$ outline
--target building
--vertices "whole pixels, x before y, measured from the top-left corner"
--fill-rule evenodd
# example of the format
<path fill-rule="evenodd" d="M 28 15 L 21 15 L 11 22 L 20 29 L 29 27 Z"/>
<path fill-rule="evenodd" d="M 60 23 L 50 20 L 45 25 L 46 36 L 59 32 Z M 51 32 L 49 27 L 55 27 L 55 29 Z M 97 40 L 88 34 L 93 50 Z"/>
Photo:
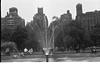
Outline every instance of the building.
<path fill-rule="evenodd" d="M 72 21 L 72 15 L 68 9 L 67 12 L 67 13 L 61 15 L 60 18 L 60 22 L 63 23 L 63 22 L 66 23 L 70 23 L 68 22 Z"/>
<path fill-rule="evenodd" d="M 5 19 L 3 18 L 1 18 L 1 30 L 5 28 L 5 21 L 4 23 Z"/>
<path fill-rule="evenodd" d="M 82 10 L 82 3 L 81 5 L 80 3 L 76 5 L 76 13 L 77 17 L 76 15 L 76 21 L 80 23 L 82 26 L 83 27 L 87 30 L 89 31 L 93 30 L 95 25 L 99 23 L 100 23 L 100 11 L 96 11 L 83 13 Z"/>
<path fill-rule="evenodd" d="M 24 28 L 25 26 L 25 20 L 21 18 L 18 14 L 18 12 L 17 8 L 13 7 L 11 8 L 9 8 L 9 14 L 7 11 L 7 15 L 5 17 L 1 18 L 1 28 L 4 29 L 4 28 L 8 29 L 12 31 L 14 30 L 19 26 Z"/>
<path fill-rule="evenodd" d="M 47 17 L 43 12 L 43 8 L 38 8 L 38 12 L 33 16 L 33 21 L 37 23 L 41 29 L 44 29 L 46 25 L 47 28 L 48 26 L 48 21 Z"/>

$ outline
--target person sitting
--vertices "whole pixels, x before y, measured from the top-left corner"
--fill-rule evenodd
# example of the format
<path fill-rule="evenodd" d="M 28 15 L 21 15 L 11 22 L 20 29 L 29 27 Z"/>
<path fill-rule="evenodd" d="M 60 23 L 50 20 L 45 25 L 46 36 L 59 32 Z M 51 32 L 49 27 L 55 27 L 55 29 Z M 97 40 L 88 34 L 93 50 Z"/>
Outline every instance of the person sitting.
<path fill-rule="evenodd" d="M 33 53 L 33 49 L 32 48 L 28 51 L 31 55 Z"/>
<path fill-rule="evenodd" d="M 27 55 L 28 50 L 26 47 L 24 50 L 25 55 L 26 53 Z"/>

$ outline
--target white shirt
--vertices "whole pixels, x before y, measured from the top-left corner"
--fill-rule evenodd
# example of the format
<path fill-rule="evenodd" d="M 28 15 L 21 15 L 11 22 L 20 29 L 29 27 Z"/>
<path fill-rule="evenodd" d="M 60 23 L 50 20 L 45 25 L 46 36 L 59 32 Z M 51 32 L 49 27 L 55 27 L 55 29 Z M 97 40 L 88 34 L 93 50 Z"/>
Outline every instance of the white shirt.
<path fill-rule="evenodd" d="M 26 48 L 25 47 L 24 52 L 27 52 L 29 50 Z"/>

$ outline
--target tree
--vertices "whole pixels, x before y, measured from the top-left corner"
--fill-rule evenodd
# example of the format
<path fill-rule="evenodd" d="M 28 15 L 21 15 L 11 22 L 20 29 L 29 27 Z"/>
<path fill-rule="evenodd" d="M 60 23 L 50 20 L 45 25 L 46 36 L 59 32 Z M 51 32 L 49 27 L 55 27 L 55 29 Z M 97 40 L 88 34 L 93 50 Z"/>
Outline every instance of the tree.
<path fill-rule="evenodd" d="M 27 37 L 27 33 L 26 29 L 21 27 L 22 26 L 17 26 L 17 28 L 12 30 L 13 29 L 8 29 L 6 28 L 1 31 L 1 40 L 4 41 L 8 41 L 15 42 L 18 48 L 19 49 L 23 49 L 24 48 L 24 44 L 25 40 Z"/>
<path fill-rule="evenodd" d="M 91 38 L 93 42 L 93 45 L 91 46 L 100 46 L 100 24 L 96 24 L 94 28 L 91 33 Z"/>
<path fill-rule="evenodd" d="M 91 44 L 91 40 L 90 37 L 89 32 L 85 31 L 85 29 L 81 27 L 81 25 L 75 21 L 71 21 L 70 23 L 60 24 L 59 23 L 59 27 L 57 28 L 60 28 L 56 30 L 56 34 L 57 36 L 55 38 L 55 42 L 56 46 L 60 47 L 64 47 L 66 50 L 66 48 L 69 49 L 71 48 L 75 50 L 78 49 L 84 49 L 90 45 Z"/>
<path fill-rule="evenodd" d="M 25 43 L 25 47 L 29 48 L 33 48 L 34 51 L 37 51 L 37 48 L 39 48 L 39 44 L 38 39 L 36 35 L 35 29 L 34 30 L 33 23 L 31 22 L 29 23 L 27 23 L 26 28 L 28 37 L 27 38 L 26 42 Z M 38 30 L 36 26 L 35 28 L 37 29 Z"/>
<path fill-rule="evenodd" d="M 11 39 L 14 43 L 15 41 L 19 50 L 23 50 L 25 46 L 25 44 L 24 43 L 27 38 L 27 33 L 26 28 L 23 28 L 21 27 L 19 25 L 13 34 Z"/>
<path fill-rule="evenodd" d="M 5 28 L 5 30 L 4 28 L 1 32 L 1 40 L 6 41 L 10 41 L 12 36 L 12 34 L 10 30 Z"/>
<path fill-rule="evenodd" d="M 14 49 L 17 53 L 18 52 L 17 47 L 15 42 L 9 42 L 5 41 L 7 42 L 1 41 L 1 52 L 6 53 L 8 53 L 10 56 L 10 52 L 13 52 Z M 9 52 L 6 52 L 6 49 L 9 48 Z"/>
<path fill-rule="evenodd" d="M 88 32 L 83 28 L 80 26 L 81 25 L 73 21 L 69 24 L 70 28 L 68 29 L 71 29 L 68 34 L 73 38 L 74 38 L 75 44 L 74 42 L 75 46 L 74 44 L 75 47 L 73 48 L 77 48 L 78 47 L 79 49 L 83 49 L 89 46 L 91 42 L 89 32 Z M 66 28 L 66 30 L 67 30 L 67 29 Z M 65 30 L 65 32 L 66 32 L 66 31 Z M 77 44 L 77 45 L 76 46 L 76 44 Z"/>

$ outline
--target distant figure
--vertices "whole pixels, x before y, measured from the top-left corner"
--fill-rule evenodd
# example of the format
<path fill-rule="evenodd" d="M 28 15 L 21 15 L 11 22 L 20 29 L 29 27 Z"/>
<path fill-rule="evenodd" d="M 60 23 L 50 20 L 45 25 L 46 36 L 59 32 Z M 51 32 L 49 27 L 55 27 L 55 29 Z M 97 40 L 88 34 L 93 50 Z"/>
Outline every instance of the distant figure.
<path fill-rule="evenodd" d="M 42 50 L 43 54 L 45 54 L 45 52 L 46 51 Z"/>
<path fill-rule="evenodd" d="M 28 52 L 28 49 L 26 48 L 25 47 L 24 52 Z"/>
<path fill-rule="evenodd" d="M 96 53 L 96 47 L 94 46 L 89 49 L 91 49 L 91 53 Z"/>
<path fill-rule="evenodd" d="M 55 51 L 59 50 L 58 49 L 58 47 L 55 47 Z"/>
<path fill-rule="evenodd" d="M 14 58 L 15 56 L 15 58 L 19 56 L 17 55 L 13 55 Z"/>
<path fill-rule="evenodd" d="M 33 49 L 32 48 L 28 51 L 31 55 L 33 53 Z"/>
<path fill-rule="evenodd" d="M 24 50 L 24 54 L 27 54 L 28 53 L 28 49 L 26 47 Z"/>
<path fill-rule="evenodd" d="M 93 53 L 96 53 L 96 48 L 97 47 L 93 46 Z"/>
<path fill-rule="evenodd" d="M 10 49 L 8 47 L 5 52 L 6 52 L 7 55 L 10 55 Z"/>
<path fill-rule="evenodd" d="M 53 53 L 53 49 L 50 49 L 49 55 L 50 54 L 52 57 Z"/>
<path fill-rule="evenodd" d="M 76 53 L 79 53 L 80 52 L 79 48 L 77 48 L 75 49 Z"/>
<path fill-rule="evenodd" d="M 20 56 L 24 56 L 24 53 L 22 52 L 21 51 Z"/>

